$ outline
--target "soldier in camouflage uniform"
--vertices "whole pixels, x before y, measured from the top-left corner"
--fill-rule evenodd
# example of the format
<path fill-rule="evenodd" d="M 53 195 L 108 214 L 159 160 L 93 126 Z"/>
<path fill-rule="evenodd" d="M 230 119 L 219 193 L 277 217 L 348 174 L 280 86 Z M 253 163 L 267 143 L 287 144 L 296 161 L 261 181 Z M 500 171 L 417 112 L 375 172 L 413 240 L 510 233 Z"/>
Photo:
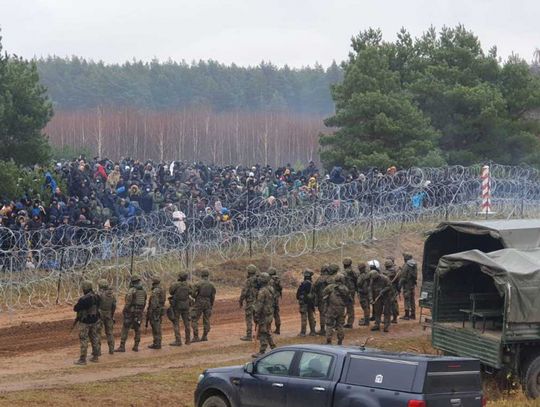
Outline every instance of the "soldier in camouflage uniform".
<path fill-rule="evenodd" d="M 101 279 L 98 283 L 99 290 L 98 294 L 100 302 L 99 311 L 100 315 L 99 336 L 100 338 L 99 355 L 101 355 L 101 338 L 104 329 L 109 351 L 109 354 L 114 354 L 114 349 L 115 343 L 113 330 L 114 328 L 114 316 L 116 308 L 116 298 L 113 291 L 109 286 L 107 280 Z"/>
<path fill-rule="evenodd" d="M 384 274 L 380 273 L 378 262 L 372 260 L 368 263 L 370 267 L 369 277 L 370 281 L 369 290 L 369 299 L 371 304 L 373 305 L 375 321 L 375 325 L 371 329 L 371 331 L 380 331 L 381 318 L 384 313 L 384 332 L 388 332 L 390 325 L 391 309 L 392 305 L 391 302 L 393 289 L 390 281 Z"/>
<path fill-rule="evenodd" d="M 304 280 L 299 287 L 296 294 L 296 298 L 299 304 L 299 309 L 301 317 L 301 330 L 299 336 L 304 337 L 306 336 L 306 328 L 309 321 L 310 332 L 309 336 L 316 336 L 316 323 L 314 315 L 315 311 L 314 300 L 314 295 L 312 281 L 313 272 L 310 270 L 305 270 L 303 274 Z"/>
<path fill-rule="evenodd" d="M 369 326 L 370 322 L 371 307 L 369 300 L 369 284 L 370 280 L 368 271 L 367 271 L 365 262 L 358 265 L 358 271 L 357 288 L 359 300 L 363 313 L 364 318 L 358 322 L 360 326 Z"/>
<path fill-rule="evenodd" d="M 201 280 L 193 285 L 192 292 L 192 296 L 194 299 L 194 304 L 192 308 L 191 321 L 192 324 L 193 338 L 192 342 L 206 341 L 211 328 L 210 320 L 215 299 L 216 291 L 215 287 L 209 280 L 210 272 L 206 269 L 201 271 Z M 203 336 L 199 339 L 198 323 L 202 315 L 203 321 Z"/>
<path fill-rule="evenodd" d="M 357 273 L 353 270 L 352 265 L 352 259 L 346 257 L 343 261 L 345 279 L 345 283 L 350 292 L 351 300 L 347 305 L 346 315 L 346 323 L 343 328 L 353 328 L 355 317 L 355 296 L 357 289 L 357 281 L 358 277 Z"/>
<path fill-rule="evenodd" d="M 246 335 L 240 339 L 246 341 L 251 341 L 253 337 L 252 333 L 253 323 L 253 305 L 256 299 L 257 293 L 257 283 L 256 281 L 258 270 L 256 266 L 251 264 L 247 266 L 247 277 L 243 289 L 242 289 L 239 301 L 240 308 L 244 307 L 246 327 Z"/>
<path fill-rule="evenodd" d="M 255 302 L 253 306 L 253 310 L 255 322 L 258 326 L 258 337 L 260 344 L 260 348 L 259 353 L 252 355 L 255 359 L 265 353 L 268 346 L 273 350 L 276 346 L 272 338 L 271 325 L 272 325 L 274 297 L 273 289 L 270 284 L 270 276 L 266 273 L 261 273 L 258 278 L 259 288 Z"/>
<path fill-rule="evenodd" d="M 148 302 L 147 315 L 147 321 L 149 321 L 152 329 L 153 343 L 147 347 L 153 349 L 161 349 L 162 339 L 162 318 L 164 314 L 165 298 L 166 295 L 164 289 L 160 286 L 161 281 L 157 275 L 152 278 L 152 291 Z"/>
<path fill-rule="evenodd" d="M 185 272 L 180 272 L 178 276 L 178 281 L 172 284 L 169 289 L 169 303 L 170 305 L 167 314 L 173 325 L 173 329 L 175 336 L 175 341 L 169 344 L 172 346 L 182 346 L 182 342 L 179 325 L 181 319 L 184 326 L 185 338 L 185 344 L 187 345 L 191 344 L 190 322 L 190 315 L 191 301 L 190 296 L 192 292 L 192 287 L 187 281 L 189 275 Z"/>
<path fill-rule="evenodd" d="M 282 297 L 282 287 L 279 276 L 277 274 L 277 270 L 271 266 L 268 270 L 268 273 L 271 277 L 271 284 L 274 291 L 275 300 L 274 305 L 274 316 L 273 316 L 275 327 L 274 334 L 280 335 L 281 320 L 280 315 L 280 301 Z"/>
<path fill-rule="evenodd" d="M 146 303 L 147 294 L 141 283 L 139 275 L 132 275 L 130 287 L 125 297 L 125 303 L 123 311 L 123 322 L 120 345 L 116 350 L 116 352 L 125 352 L 125 345 L 128 335 L 130 329 L 133 329 L 135 333 L 133 351 L 137 352 L 141 337 L 141 324 Z"/>
<path fill-rule="evenodd" d="M 323 291 L 323 299 L 326 303 L 326 343 L 331 345 L 334 329 L 337 333 L 338 345 L 342 345 L 344 337 L 344 323 L 346 306 L 350 300 L 350 294 L 345 282 L 345 277 L 340 272 L 335 278 L 335 280 Z"/>
<path fill-rule="evenodd" d="M 334 284 L 336 276 L 339 274 L 342 274 L 340 275 L 344 276 L 344 274 L 340 272 L 340 268 L 338 264 L 333 263 L 329 265 L 328 270 L 328 276 L 327 280 L 329 285 L 332 284 Z"/>
<path fill-rule="evenodd" d="M 387 258 L 385 261 L 383 274 L 389 279 L 392 284 L 393 289 L 391 296 L 391 310 L 392 318 L 391 322 L 397 324 L 397 319 L 399 315 L 399 306 L 398 302 L 399 288 L 399 282 L 398 271 L 392 258 Z"/>
<path fill-rule="evenodd" d="M 405 314 L 403 320 L 416 319 L 415 295 L 415 291 L 417 283 L 417 264 L 410 253 L 403 253 L 403 258 L 405 263 L 402 268 L 400 276 L 400 286 L 403 293 Z"/>
<path fill-rule="evenodd" d="M 313 286 L 314 296 L 314 305 L 318 307 L 319 312 L 320 328 L 319 335 L 324 336 L 326 333 L 325 327 L 326 315 L 326 305 L 324 300 L 323 302 L 323 294 L 324 290 L 328 285 L 328 265 L 323 265 L 320 271 L 320 275 L 315 282 Z"/>
<path fill-rule="evenodd" d="M 89 361 L 97 362 L 99 353 L 99 342 L 100 340 L 98 331 L 99 319 L 99 297 L 93 292 L 92 283 L 89 281 L 83 281 L 81 285 L 83 295 L 74 306 L 74 311 L 78 314 L 76 319 L 79 323 L 80 358 L 74 363 L 78 365 L 86 365 L 87 352 L 89 339 L 92 347 L 92 357 Z"/>

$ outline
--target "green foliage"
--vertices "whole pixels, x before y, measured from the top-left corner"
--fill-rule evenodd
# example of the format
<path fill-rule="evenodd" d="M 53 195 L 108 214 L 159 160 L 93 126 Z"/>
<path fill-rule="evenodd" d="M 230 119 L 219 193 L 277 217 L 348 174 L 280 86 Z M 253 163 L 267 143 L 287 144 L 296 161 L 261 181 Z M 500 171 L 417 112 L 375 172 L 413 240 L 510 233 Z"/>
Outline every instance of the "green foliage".
<path fill-rule="evenodd" d="M 20 196 L 22 191 L 19 185 L 19 181 L 22 176 L 21 170 L 19 168 L 13 161 L 0 161 L 0 198 L 12 197 L 16 197 Z"/>
<path fill-rule="evenodd" d="M 188 63 L 169 61 L 144 63 L 140 61 L 127 62 L 121 65 L 108 65 L 75 57 L 68 59 L 50 57 L 36 61 L 40 77 L 57 109 L 85 109 L 100 106 L 133 107 L 160 110 L 178 109 L 194 106 L 207 106 L 218 112 L 240 110 L 253 111 L 268 110 L 275 111 L 290 110 L 301 113 L 331 114 L 334 110 L 329 87 L 342 79 L 342 72 L 336 62 L 326 69 L 319 65 L 294 70 L 287 66 L 280 68 L 265 62 L 253 67 L 227 66 L 211 60 Z"/>
<path fill-rule="evenodd" d="M 39 84 L 39 78 L 35 64 L 14 56 L 2 55 L 1 40 L 0 36 L 0 145 L 0 159 L 5 161 L 12 160 L 17 164 L 26 165 L 45 162 L 49 156 L 49 148 L 47 139 L 40 133 L 52 116 L 52 106 L 45 96 L 45 88 Z"/>
<path fill-rule="evenodd" d="M 344 81 L 333 88 L 333 97 L 336 104 L 336 115 L 326 120 L 326 125 L 337 128 L 333 135 L 321 136 L 322 158 L 327 168 L 337 164 L 354 165 L 362 167 L 396 165 L 407 167 L 413 165 L 467 164 L 491 160 L 506 164 L 538 163 L 539 125 L 527 113 L 540 106 L 540 79 L 525 62 L 513 57 L 503 64 L 499 63 L 495 47 L 485 54 L 477 37 L 462 26 L 443 28 L 439 34 L 432 27 L 415 41 L 406 30 L 401 30 L 395 42 L 383 42 L 381 31 L 370 29 L 352 39 L 353 52 L 343 65 Z"/>
<path fill-rule="evenodd" d="M 83 156 L 85 157 L 89 157 L 93 156 L 93 152 L 88 146 L 83 146 L 76 148 L 66 145 L 62 147 L 58 146 L 51 146 L 51 156 L 52 160 L 58 161 L 67 160 L 71 160 L 75 157 Z"/>

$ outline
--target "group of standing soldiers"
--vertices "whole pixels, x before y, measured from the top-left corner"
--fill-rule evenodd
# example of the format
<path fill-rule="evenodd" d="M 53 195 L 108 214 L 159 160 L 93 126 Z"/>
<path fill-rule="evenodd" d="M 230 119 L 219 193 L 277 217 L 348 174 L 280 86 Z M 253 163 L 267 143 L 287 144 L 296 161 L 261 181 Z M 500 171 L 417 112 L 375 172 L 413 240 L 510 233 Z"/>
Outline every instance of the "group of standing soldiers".
<path fill-rule="evenodd" d="M 399 268 L 395 265 L 394 259 L 390 257 L 386 259 L 382 271 L 378 260 L 372 260 L 366 263 L 359 263 L 357 267 L 358 271 L 353 270 L 352 258 L 343 259 L 343 270 L 336 264 L 324 265 L 321 269 L 319 278 L 313 283 L 313 270 L 304 270 L 304 280 L 298 288 L 296 297 L 298 301 L 301 318 L 301 327 L 299 336 L 306 336 L 306 329 L 309 323 L 309 336 L 321 335 L 326 336 L 327 343 L 331 345 L 334 331 L 337 333 L 337 343 L 341 345 L 344 338 L 344 328 L 352 328 L 355 320 L 355 298 L 358 293 L 360 305 L 363 311 L 363 319 L 359 320 L 359 326 L 369 326 L 371 321 L 375 322 L 372 331 L 379 331 L 383 322 L 383 331 L 388 333 L 391 323 L 396 323 L 399 315 L 398 296 L 403 293 L 405 311 L 402 320 L 416 319 L 415 304 L 415 290 L 417 282 L 417 265 L 410 253 L 403 253 L 404 265 Z M 316 333 L 316 308 L 319 312 L 320 331 Z"/>
<path fill-rule="evenodd" d="M 116 299 L 114 292 L 106 280 L 99 280 L 98 284 L 99 290 L 94 293 L 92 281 L 84 281 L 81 285 L 83 295 L 74 306 L 74 310 L 77 314 L 76 323 L 79 322 L 80 358 L 75 363 L 79 365 L 86 364 L 89 340 L 91 342 L 92 354 L 90 361 L 97 362 L 101 353 L 101 338 L 104 330 L 110 354 L 124 351 L 129 332 L 132 328 L 135 335 L 132 351 L 138 352 L 141 338 L 141 328 L 146 307 L 146 327 L 151 324 L 153 343 L 147 347 L 151 349 L 162 349 L 162 318 L 166 314 L 173 324 L 175 340 L 170 346 L 181 346 L 180 321 L 184 324 L 185 344 L 207 340 L 210 329 L 210 320 L 217 290 L 209 280 L 209 270 L 203 270 L 199 281 L 193 284 L 188 282 L 188 274 L 184 272 L 179 273 L 178 278 L 169 288 L 169 307 L 165 311 L 166 293 L 158 276 L 152 277 L 152 286 L 149 299 L 139 276 L 133 274 L 130 279 L 130 286 L 126 295 L 124 307 L 122 312 L 123 320 L 119 347 L 115 349 L 115 341 L 113 333 Z M 198 323 L 203 317 L 203 335 L 199 337 Z"/>
<path fill-rule="evenodd" d="M 272 335 L 272 324 L 274 321 L 275 327 L 274 334 L 279 335 L 281 326 L 280 311 L 280 300 L 282 296 L 282 286 L 276 269 L 270 267 L 267 272 L 259 273 L 259 269 L 255 265 L 251 264 L 247 266 L 247 277 L 240 296 L 239 301 L 240 308 L 244 308 L 246 327 L 246 335 L 239 339 L 243 341 L 251 341 L 258 338 L 260 344 L 259 351 L 252 356 L 257 357 L 265 353 L 268 347 L 272 349 L 276 347 Z M 254 324 L 256 328 L 255 336 L 253 330 Z"/>

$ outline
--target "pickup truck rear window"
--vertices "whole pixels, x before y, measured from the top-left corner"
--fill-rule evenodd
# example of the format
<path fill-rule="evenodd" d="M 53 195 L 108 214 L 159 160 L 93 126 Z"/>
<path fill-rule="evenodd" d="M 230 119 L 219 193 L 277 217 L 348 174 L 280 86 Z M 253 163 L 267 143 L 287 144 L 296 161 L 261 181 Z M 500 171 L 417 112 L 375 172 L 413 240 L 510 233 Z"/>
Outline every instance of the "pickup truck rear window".
<path fill-rule="evenodd" d="M 455 393 L 462 392 L 476 392 L 481 390 L 481 380 L 479 371 L 461 371 L 457 372 L 428 372 L 424 388 L 424 392 L 427 394 Z"/>
<path fill-rule="evenodd" d="M 377 357 L 354 355 L 350 355 L 350 362 L 345 381 L 348 384 L 400 391 L 411 392 L 413 384 L 418 366 L 416 362 L 391 359 L 387 359 L 383 357 Z"/>

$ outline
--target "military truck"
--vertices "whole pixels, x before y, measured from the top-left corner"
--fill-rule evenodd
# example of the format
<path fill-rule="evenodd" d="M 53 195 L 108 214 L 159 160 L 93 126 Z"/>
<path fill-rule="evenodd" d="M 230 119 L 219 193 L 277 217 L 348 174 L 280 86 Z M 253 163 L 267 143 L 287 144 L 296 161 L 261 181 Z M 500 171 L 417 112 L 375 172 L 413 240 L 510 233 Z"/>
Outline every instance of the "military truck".
<path fill-rule="evenodd" d="M 515 219 L 513 220 L 495 220 L 460 222 L 443 222 L 433 231 L 429 235 L 425 242 L 422 267 L 422 284 L 419 301 L 421 306 L 425 308 L 431 308 L 433 301 L 433 286 L 435 271 L 441 257 L 445 255 L 476 249 L 482 252 L 487 253 L 507 248 L 513 248 L 525 250 L 540 247 L 540 220 L 532 219 Z"/>
<path fill-rule="evenodd" d="M 511 375 L 520 381 L 528 397 L 540 398 L 540 249 L 521 250 L 511 248 L 485 253 L 479 250 L 471 250 L 444 256 L 440 260 L 434 274 L 434 290 L 432 316 L 432 343 L 434 347 L 449 355 L 478 358 L 488 371 Z M 508 238 L 517 238 L 514 234 Z M 530 234 L 533 239 L 537 234 Z"/>

